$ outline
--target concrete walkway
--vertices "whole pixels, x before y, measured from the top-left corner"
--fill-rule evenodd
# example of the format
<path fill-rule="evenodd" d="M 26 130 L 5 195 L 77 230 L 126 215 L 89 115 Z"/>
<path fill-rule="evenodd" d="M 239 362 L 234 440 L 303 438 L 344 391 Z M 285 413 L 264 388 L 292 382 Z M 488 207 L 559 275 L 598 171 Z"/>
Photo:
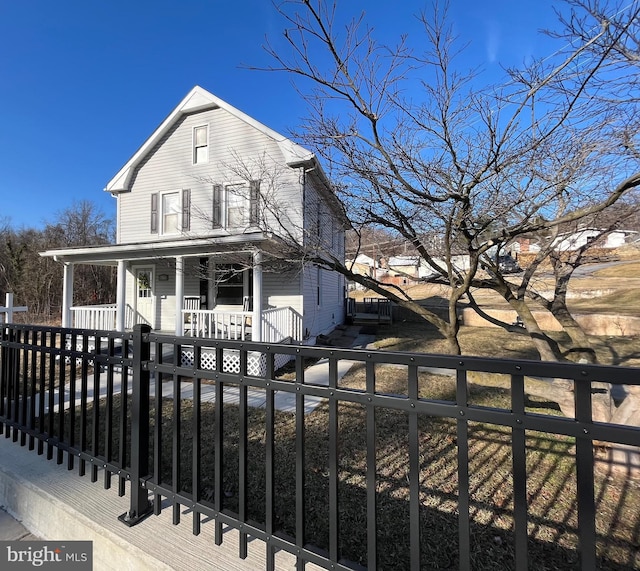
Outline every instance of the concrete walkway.
<path fill-rule="evenodd" d="M 39 540 L 40 538 L 33 534 L 28 530 L 16 519 L 7 513 L 5 509 L 0 509 L 0 541 L 30 541 Z"/>
<path fill-rule="evenodd" d="M 191 514 L 187 508 L 181 508 L 182 523 L 172 526 L 172 511 L 170 507 L 157 516 L 151 516 L 131 529 L 117 519 L 129 509 L 128 494 L 119 498 L 115 479 L 110 490 L 103 489 L 101 473 L 98 482 L 92 484 L 88 475 L 78 477 L 77 470 L 67 471 L 65 462 L 59 465 L 2 436 L 0 440 L 0 504 L 8 513 L 0 521 L 0 536 L 27 540 L 42 539 L 50 541 L 93 541 L 94 571 L 153 571 L 157 570 L 200 571 L 257 571 L 265 568 L 265 546 L 260 540 L 249 541 L 249 555 L 244 561 L 238 557 L 239 536 L 235 530 L 225 529 L 223 546 L 215 546 L 213 523 L 204 521 L 199 537 L 192 534 Z M 280 570 L 294 570 L 296 558 L 285 553 L 277 553 L 276 568 Z"/>
<path fill-rule="evenodd" d="M 234 530 L 226 529 L 222 547 L 214 544 L 214 525 L 203 520 L 201 535 L 192 535 L 192 515 L 186 507 L 181 509 L 182 524 L 172 526 L 172 510 L 169 506 L 158 516 L 152 516 L 130 529 L 117 518 L 129 509 L 128 492 L 123 498 L 117 495 L 117 482 L 113 478 L 111 490 L 103 489 L 103 473 L 99 474 L 97 483 L 91 483 L 89 475 L 79 477 L 76 470 L 66 470 L 66 459 L 61 466 L 0 435 L 0 540 L 88 540 L 93 542 L 94 570 L 118 570 L 251 571 L 265 569 L 265 545 L 259 540 L 250 540 L 247 560 L 239 559 L 239 534 Z M 337 333 L 331 340 L 332 346 L 346 347 L 365 346 L 373 340 L 372 336 L 358 336 L 359 329 L 350 328 Z M 328 361 L 322 360 L 305 371 L 305 382 L 327 386 L 328 382 Z M 291 554 L 279 552 L 276 557 L 276 570 L 291 570 L 295 569 L 295 559 Z M 280 392 L 275 399 L 280 410 L 295 410 L 295 396 Z M 251 398 L 250 406 L 264 406 L 264 397 L 257 391 Z M 307 413 L 323 400 L 306 397 Z M 352 362 L 339 363 L 338 373 L 341 378 L 348 370 Z M 182 398 L 189 398 L 190 383 L 185 383 Z M 230 403 L 233 396 L 233 387 L 224 396 Z M 309 563 L 305 568 L 312 571 L 320 568 Z M 203 401 L 214 397 L 203 393 Z M 70 406 L 66 393 L 64 407 Z"/>
<path fill-rule="evenodd" d="M 342 326 L 326 337 L 329 346 L 348 348 L 356 347 L 361 348 L 365 347 L 375 339 L 374 335 L 360 335 L 360 326 Z M 305 370 L 305 383 L 313 385 L 328 386 L 329 374 L 329 363 L 327 359 L 323 359 Z M 296 394 L 276 390 L 274 402 L 277 411 L 296 413 Z M 266 392 L 260 388 L 248 389 L 248 406 L 258 408 L 266 406 Z M 215 403 L 216 385 L 202 383 L 201 388 L 201 403 Z M 239 404 L 239 391 L 237 387 L 224 386 L 224 402 L 230 404 Z M 181 383 L 180 394 L 183 399 L 193 399 L 193 385 L 190 378 Z M 324 399 L 308 395 L 305 399 L 305 414 L 311 413 Z M 348 372 L 354 362 L 341 359 L 338 363 L 338 381 Z M 174 387 L 172 379 L 162 382 L 162 397 L 172 398 Z M 87 385 L 87 401 L 93 401 L 95 387 L 94 374 L 89 373 Z M 98 398 L 105 398 L 107 394 L 107 380 L 105 374 L 101 374 L 98 389 Z M 121 373 L 113 372 L 113 394 L 120 394 L 122 383 Z M 70 407 L 70 384 L 64 386 L 64 410 Z M 76 381 L 75 394 L 75 404 L 79 405 L 81 397 L 81 384 Z M 59 410 L 60 394 L 57 390 L 54 395 L 54 412 Z M 155 396 L 155 375 L 151 372 L 150 396 Z M 39 410 L 39 395 L 35 396 L 35 410 Z M 45 396 L 45 412 L 48 412 L 48 396 Z M 131 391 L 131 384 L 129 384 L 129 394 Z"/>

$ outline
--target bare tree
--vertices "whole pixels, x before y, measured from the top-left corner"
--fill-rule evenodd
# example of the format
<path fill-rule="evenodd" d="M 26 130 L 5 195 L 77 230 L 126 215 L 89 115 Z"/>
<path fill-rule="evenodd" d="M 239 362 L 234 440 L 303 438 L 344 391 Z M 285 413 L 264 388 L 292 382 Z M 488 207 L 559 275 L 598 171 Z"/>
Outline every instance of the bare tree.
<path fill-rule="evenodd" d="M 13 292 L 20 304 L 28 305 L 29 310 L 28 318 L 32 321 L 48 321 L 59 316 L 62 303 L 62 265 L 49 258 L 41 258 L 37 252 L 55 248 L 113 243 L 113 223 L 92 203 L 84 201 L 75 204 L 57 214 L 55 220 L 46 224 L 43 229 L 26 228 L 12 229 L 8 221 L 0 231 L 0 293 Z M 75 274 L 75 303 L 94 304 L 112 301 L 115 290 L 115 274 L 112 268 L 104 266 L 79 266 Z"/>
<path fill-rule="evenodd" d="M 283 35 L 290 49 L 266 47 L 277 63 L 269 69 L 295 74 L 311 109 L 300 136 L 325 159 L 332 177 L 340 182 L 337 190 L 354 228 L 377 227 L 402 237 L 435 273 L 434 281 L 449 285 L 448 316 L 444 318 L 425 308 L 400 288 L 389 287 L 368 276 L 353 275 L 343 262 L 324 256 L 320 250 L 305 255 L 316 263 L 336 270 L 431 321 L 448 340 L 451 352 L 459 353 L 457 308 L 460 300 L 473 288 L 490 288 L 501 294 L 519 315 L 543 359 L 558 359 L 559 352 L 534 318 L 526 283 L 515 288 L 492 263 L 494 254 L 518 236 L 554 229 L 582 220 L 613 205 L 640 182 L 631 146 L 639 120 L 632 100 L 593 98 L 592 85 L 603 88 L 602 76 L 610 72 L 610 57 L 630 24 L 614 29 L 604 26 L 549 59 L 535 62 L 523 70 L 510 70 L 510 81 L 498 88 L 482 86 L 476 73 L 465 73 L 456 66 L 457 43 L 446 22 L 446 6 L 418 16 L 424 32 L 424 50 L 412 49 L 406 36 L 395 47 L 378 44 L 362 16 L 343 24 L 335 2 L 303 0 L 280 3 L 277 8 L 288 26 Z M 462 268 L 453 262 L 456 252 L 468 255 L 468 267 Z M 443 237 L 437 250 L 429 237 L 435 234 Z M 494 271 L 479 272 L 482 264 Z"/>

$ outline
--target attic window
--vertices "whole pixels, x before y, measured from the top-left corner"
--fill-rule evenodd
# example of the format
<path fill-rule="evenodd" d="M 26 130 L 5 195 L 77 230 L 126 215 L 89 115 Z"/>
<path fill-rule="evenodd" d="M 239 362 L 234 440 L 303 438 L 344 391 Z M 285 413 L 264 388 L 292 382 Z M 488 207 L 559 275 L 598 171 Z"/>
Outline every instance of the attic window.
<path fill-rule="evenodd" d="M 199 164 L 208 162 L 209 155 L 208 152 L 208 126 L 199 126 L 194 128 L 193 137 L 193 164 Z"/>

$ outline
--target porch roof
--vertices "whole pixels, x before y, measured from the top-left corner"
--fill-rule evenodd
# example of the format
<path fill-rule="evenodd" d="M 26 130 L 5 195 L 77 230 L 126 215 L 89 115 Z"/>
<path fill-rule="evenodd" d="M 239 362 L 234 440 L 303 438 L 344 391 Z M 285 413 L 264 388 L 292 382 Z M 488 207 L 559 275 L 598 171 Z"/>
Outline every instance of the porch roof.
<path fill-rule="evenodd" d="M 116 244 L 110 245 L 89 246 L 49 250 L 38 253 L 43 257 L 52 257 L 57 261 L 75 263 L 86 263 L 106 265 L 115 265 L 120 260 L 154 259 L 179 256 L 191 257 L 229 253 L 253 252 L 258 248 L 267 248 L 275 241 L 272 235 L 264 232 L 253 232 L 244 234 L 219 237 L 195 238 L 161 241 Z"/>

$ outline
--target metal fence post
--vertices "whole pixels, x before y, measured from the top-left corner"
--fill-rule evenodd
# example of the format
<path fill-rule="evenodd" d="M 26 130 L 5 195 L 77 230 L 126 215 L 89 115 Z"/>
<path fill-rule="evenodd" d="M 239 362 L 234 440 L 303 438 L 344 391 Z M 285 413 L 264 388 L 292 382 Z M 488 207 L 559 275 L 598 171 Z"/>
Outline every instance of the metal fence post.
<path fill-rule="evenodd" d="M 133 377 L 131 415 L 131 486 L 130 510 L 117 518 L 131 528 L 153 512 L 153 508 L 149 499 L 147 490 L 142 479 L 149 475 L 149 448 L 150 444 L 149 431 L 149 397 L 150 375 L 148 368 L 148 362 L 150 358 L 150 344 L 148 340 L 148 335 L 151 329 L 149 325 L 141 324 L 133 326 Z"/>

